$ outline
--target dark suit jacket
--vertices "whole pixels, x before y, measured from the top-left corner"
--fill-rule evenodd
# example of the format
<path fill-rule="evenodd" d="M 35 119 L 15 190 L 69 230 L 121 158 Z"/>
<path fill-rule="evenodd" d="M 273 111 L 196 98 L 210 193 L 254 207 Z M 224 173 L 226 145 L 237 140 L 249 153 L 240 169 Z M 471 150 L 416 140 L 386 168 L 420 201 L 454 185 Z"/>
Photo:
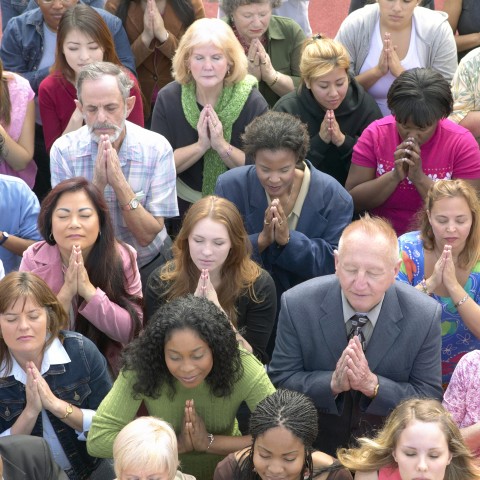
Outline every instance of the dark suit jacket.
<path fill-rule="evenodd" d="M 6 480 L 68 480 L 67 476 L 54 461 L 49 447 L 47 443 L 43 438 L 27 435 L 13 435 L 0 438 L 0 454 L 3 460 L 3 478 Z"/>
<path fill-rule="evenodd" d="M 330 387 L 331 378 L 337 362 L 347 345 L 347 336 L 343 315 L 340 285 L 336 276 L 332 275 L 310 280 L 286 292 L 282 298 L 275 348 L 269 370 L 272 381 L 278 386 L 302 392 L 311 397 L 319 411 L 319 434 L 315 447 L 334 455 L 339 446 L 347 446 L 353 437 L 370 433 L 373 427 L 379 426 L 385 417 L 401 400 L 414 396 L 442 398 L 441 375 L 441 306 L 431 298 L 408 285 L 396 281 L 386 292 L 378 320 L 366 350 L 366 357 L 370 368 L 379 378 L 378 396 L 372 400 L 357 391 L 343 392 L 335 398 Z"/>

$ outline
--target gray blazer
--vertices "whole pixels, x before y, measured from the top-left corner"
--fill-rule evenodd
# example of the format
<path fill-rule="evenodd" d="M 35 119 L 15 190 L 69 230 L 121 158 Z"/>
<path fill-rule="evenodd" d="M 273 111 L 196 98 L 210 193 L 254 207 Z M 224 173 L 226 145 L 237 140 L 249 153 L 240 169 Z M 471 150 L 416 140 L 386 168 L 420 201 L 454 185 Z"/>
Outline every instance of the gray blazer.
<path fill-rule="evenodd" d="M 353 436 L 368 434 L 372 428 L 381 424 L 385 416 L 402 400 L 412 396 L 442 398 L 441 375 L 441 305 L 411 286 L 396 281 L 386 292 L 378 320 L 366 350 L 366 356 L 371 370 L 379 377 L 379 389 L 377 397 L 372 400 L 359 392 L 345 392 L 335 397 L 330 388 L 331 377 L 337 362 L 347 345 L 347 336 L 343 315 L 340 284 L 334 274 L 307 281 L 287 291 L 282 297 L 275 348 L 269 370 L 270 377 L 275 385 L 302 392 L 311 397 L 319 412 L 319 435 L 315 446 L 333 455 L 337 447 L 347 446 Z"/>

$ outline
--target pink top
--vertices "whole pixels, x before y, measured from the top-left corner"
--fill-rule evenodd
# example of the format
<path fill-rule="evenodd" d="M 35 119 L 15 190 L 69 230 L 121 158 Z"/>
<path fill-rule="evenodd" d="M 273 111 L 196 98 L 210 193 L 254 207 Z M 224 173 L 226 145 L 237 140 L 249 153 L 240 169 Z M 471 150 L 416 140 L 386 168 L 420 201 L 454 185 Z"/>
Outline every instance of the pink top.
<path fill-rule="evenodd" d="M 443 403 L 444 407 L 449 411 L 459 428 L 465 428 L 480 422 L 480 350 L 473 350 L 462 357 L 455 368 L 448 387 L 444 394 Z M 474 452 L 476 456 L 480 456 L 480 448 Z"/>
<path fill-rule="evenodd" d="M 134 324 L 128 311 L 111 301 L 100 288 L 96 288 L 96 292 L 89 302 L 82 302 L 78 309 L 78 313 L 82 314 L 87 320 L 113 340 L 122 344 L 126 344 L 133 338 L 134 330 Z M 19 269 L 21 271 L 29 271 L 38 275 L 47 283 L 54 293 L 58 294 L 64 283 L 63 265 L 58 247 L 49 245 L 43 240 L 30 246 L 24 253 Z M 126 245 L 133 255 L 133 264 L 128 250 L 123 245 L 117 244 L 122 259 L 126 281 L 126 291 L 130 294 L 142 298 L 142 290 L 140 276 L 136 262 L 136 251 L 131 247 Z M 116 366 L 120 351 L 120 347 L 104 353 L 112 366 Z M 141 307 L 136 307 L 142 321 L 143 315 Z"/>
<path fill-rule="evenodd" d="M 455 178 L 472 179 L 480 178 L 480 151 L 476 140 L 468 130 L 446 119 L 439 121 L 435 134 L 421 147 L 422 166 L 424 173 L 434 180 Z M 376 120 L 365 129 L 354 147 L 352 158 L 352 163 L 364 167 L 375 169 L 376 178 L 394 169 L 394 153 L 397 147 L 402 141 L 397 130 L 395 118 L 390 115 L 380 120 Z M 412 229 L 411 224 L 415 214 L 423 206 L 423 200 L 413 184 L 406 177 L 383 205 L 371 210 L 373 214 L 384 217 L 390 220 L 398 236 Z"/>
<path fill-rule="evenodd" d="M 33 100 L 35 95 L 28 80 L 14 73 L 10 72 L 5 75 L 10 78 L 8 86 L 11 104 L 11 120 L 10 124 L 7 128 L 2 120 L 1 122 L 6 131 L 15 142 L 19 140 L 23 127 L 29 102 Z M 0 157 L 0 173 L 21 178 L 28 184 L 31 189 L 34 186 L 37 168 L 35 163 L 32 159 L 25 169 L 17 171 L 12 168 Z"/>
<path fill-rule="evenodd" d="M 378 472 L 378 479 L 381 480 L 402 480 L 399 472 L 398 468 L 388 467 L 382 467 Z"/>
<path fill-rule="evenodd" d="M 39 108 L 42 121 L 46 148 L 48 152 L 56 139 L 60 137 L 67 126 L 76 107 L 74 100 L 78 98 L 75 86 L 70 82 L 60 73 L 56 72 L 47 76 L 40 84 L 38 96 Z M 136 98 L 134 107 L 127 119 L 132 122 L 144 128 L 143 102 L 137 79 L 131 72 L 127 72 L 134 84 L 131 90 L 130 94 Z"/>

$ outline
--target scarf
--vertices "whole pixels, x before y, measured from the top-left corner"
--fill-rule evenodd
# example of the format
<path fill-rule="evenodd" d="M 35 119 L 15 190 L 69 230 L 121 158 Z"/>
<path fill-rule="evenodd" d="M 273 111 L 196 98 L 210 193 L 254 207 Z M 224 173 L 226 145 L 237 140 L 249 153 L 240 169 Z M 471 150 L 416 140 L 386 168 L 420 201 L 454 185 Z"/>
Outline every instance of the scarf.
<path fill-rule="evenodd" d="M 244 79 L 237 83 L 224 87 L 220 96 L 214 108 L 223 127 L 223 134 L 226 141 L 230 144 L 233 125 L 243 109 L 252 89 L 257 86 L 257 80 L 252 75 L 247 75 Z M 202 191 L 202 197 L 213 193 L 217 178 L 221 174 L 228 170 L 219 154 L 210 147 L 204 156 Z M 200 110 L 197 104 L 195 82 L 191 82 L 181 87 L 181 99 L 183 111 L 186 119 L 192 128 L 196 130 L 200 114 Z"/>

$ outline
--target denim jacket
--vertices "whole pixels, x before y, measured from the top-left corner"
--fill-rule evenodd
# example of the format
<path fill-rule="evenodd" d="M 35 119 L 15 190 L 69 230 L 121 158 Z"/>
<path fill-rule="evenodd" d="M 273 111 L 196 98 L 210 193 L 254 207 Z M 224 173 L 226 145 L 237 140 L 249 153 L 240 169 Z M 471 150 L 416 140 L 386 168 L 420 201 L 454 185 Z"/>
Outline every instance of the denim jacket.
<path fill-rule="evenodd" d="M 90 340 L 78 333 L 69 331 L 60 331 L 63 338 L 63 346 L 71 360 L 71 363 L 52 365 L 43 376 L 55 396 L 80 408 L 95 410 L 109 391 L 112 385 L 105 358 L 101 355 L 97 348 Z M 75 430 L 47 411 L 47 414 L 60 443 L 76 475 L 79 480 L 87 479 L 97 466 L 100 460 L 87 454 L 86 442 L 78 440 Z M 12 375 L 0 380 L 0 431 L 4 431 L 12 427 L 26 405 L 26 397 L 25 386 Z M 41 437 L 43 433 L 42 418 L 40 413 L 31 434 Z"/>
<path fill-rule="evenodd" d="M 49 66 L 38 70 L 43 53 L 44 38 L 43 29 L 44 18 L 40 8 L 36 8 L 11 19 L 3 33 L 0 51 L 0 57 L 3 62 L 5 71 L 10 71 L 20 74 L 28 79 L 33 90 L 37 95 L 40 82 L 49 74 Z M 121 62 L 136 75 L 135 62 L 127 35 L 119 18 L 102 9 L 95 8 L 105 21 L 113 37 L 116 51 Z"/>

